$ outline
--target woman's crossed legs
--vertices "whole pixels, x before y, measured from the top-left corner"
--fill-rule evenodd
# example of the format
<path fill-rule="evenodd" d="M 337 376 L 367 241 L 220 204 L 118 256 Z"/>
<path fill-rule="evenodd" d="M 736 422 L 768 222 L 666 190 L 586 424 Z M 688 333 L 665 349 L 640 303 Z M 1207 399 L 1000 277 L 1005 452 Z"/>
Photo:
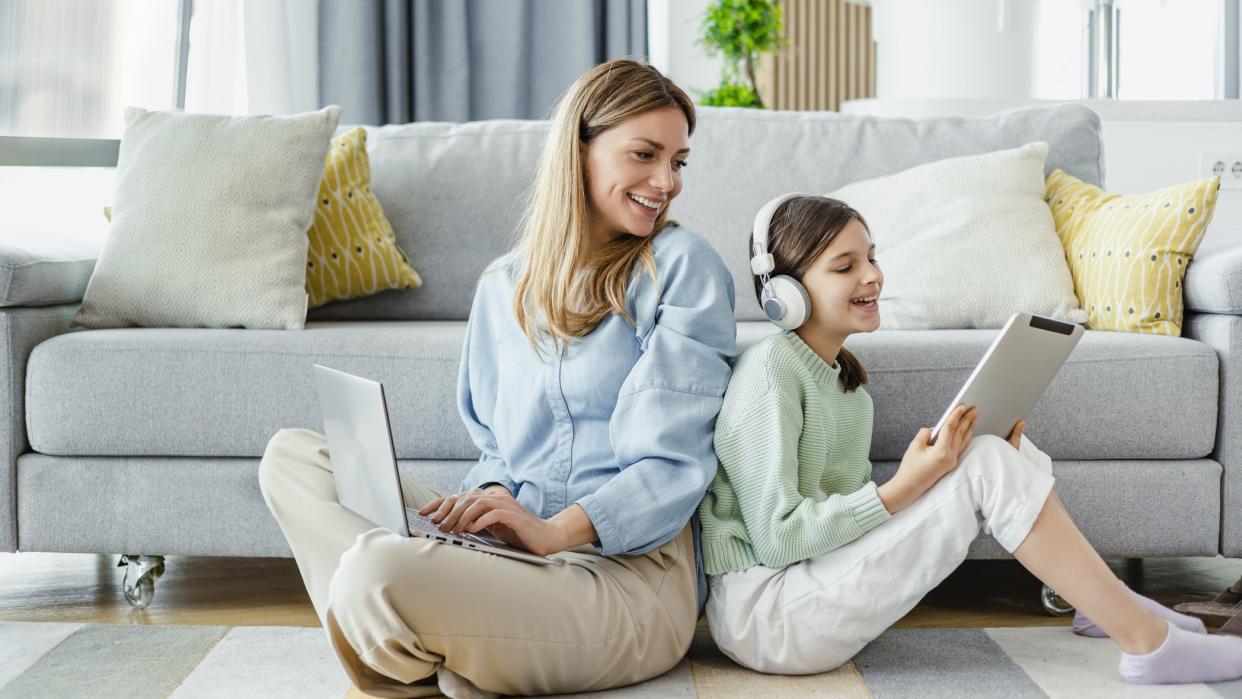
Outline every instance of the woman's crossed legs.
<path fill-rule="evenodd" d="M 681 660 L 691 641 L 697 608 L 693 548 L 690 527 L 665 546 L 642 556 L 606 557 L 584 552 L 565 552 L 566 566 L 539 566 L 399 535 L 377 527 L 338 504 L 326 441 L 315 432 L 285 429 L 272 439 L 259 469 L 263 495 L 288 539 L 312 601 L 345 670 L 360 689 L 377 696 L 414 696 L 436 694 L 435 675 L 441 664 L 485 690 L 509 694 L 524 694 L 598 690 L 641 681 L 662 674 Z M 402 478 L 408 507 L 417 507 L 439 496 L 434 491 Z"/>

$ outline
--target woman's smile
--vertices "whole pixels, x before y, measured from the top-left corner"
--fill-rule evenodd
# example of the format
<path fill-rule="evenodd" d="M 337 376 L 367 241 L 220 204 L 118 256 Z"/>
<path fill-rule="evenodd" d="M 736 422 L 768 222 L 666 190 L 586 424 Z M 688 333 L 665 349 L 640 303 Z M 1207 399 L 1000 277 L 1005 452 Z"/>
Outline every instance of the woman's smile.
<path fill-rule="evenodd" d="M 663 205 L 663 201 L 645 197 L 634 193 L 630 193 L 626 195 L 630 205 L 640 216 L 647 218 L 654 219 L 658 216 Z"/>

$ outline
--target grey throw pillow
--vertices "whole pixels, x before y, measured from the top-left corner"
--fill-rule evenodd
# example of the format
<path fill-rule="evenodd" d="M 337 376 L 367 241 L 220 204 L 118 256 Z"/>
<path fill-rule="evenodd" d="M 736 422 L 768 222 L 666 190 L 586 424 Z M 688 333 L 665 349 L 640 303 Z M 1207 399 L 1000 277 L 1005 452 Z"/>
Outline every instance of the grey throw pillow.
<path fill-rule="evenodd" d="M 305 273 L 309 229 L 331 135 L 339 122 L 340 107 L 332 106 L 316 112 L 292 116 L 223 116 L 126 108 L 126 126 L 121 142 L 110 232 L 90 280 L 76 322 L 90 328 L 137 326 L 160 327 L 227 327 L 297 329 L 304 327 L 307 304 Z"/>

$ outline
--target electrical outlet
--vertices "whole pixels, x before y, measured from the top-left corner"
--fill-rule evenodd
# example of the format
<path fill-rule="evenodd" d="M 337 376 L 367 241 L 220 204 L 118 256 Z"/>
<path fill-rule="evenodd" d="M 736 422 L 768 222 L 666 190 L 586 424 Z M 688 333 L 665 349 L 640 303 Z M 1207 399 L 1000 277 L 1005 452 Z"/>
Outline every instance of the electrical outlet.
<path fill-rule="evenodd" d="M 1221 189 L 1242 190 L 1242 152 L 1227 153 L 1223 152 L 1201 152 L 1201 171 L 1204 177 L 1209 177 L 1214 175 L 1221 177 Z"/>

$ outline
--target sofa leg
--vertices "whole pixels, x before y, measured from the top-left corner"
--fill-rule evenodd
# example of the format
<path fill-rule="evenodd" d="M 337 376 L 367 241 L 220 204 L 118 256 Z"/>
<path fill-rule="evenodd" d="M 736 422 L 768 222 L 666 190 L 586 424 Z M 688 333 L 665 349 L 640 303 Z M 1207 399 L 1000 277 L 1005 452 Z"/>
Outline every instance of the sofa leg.
<path fill-rule="evenodd" d="M 153 599 L 155 592 L 155 581 L 163 574 L 165 567 L 163 556 L 130 554 L 121 555 L 118 567 L 126 567 L 123 586 L 125 597 L 132 607 L 139 609 L 146 609 Z"/>
<path fill-rule="evenodd" d="M 1066 616 L 1074 613 L 1075 608 L 1058 595 L 1053 589 L 1046 585 L 1042 585 L 1040 597 L 1043 607 L 1048 614 L 1055 616 Z"/>

